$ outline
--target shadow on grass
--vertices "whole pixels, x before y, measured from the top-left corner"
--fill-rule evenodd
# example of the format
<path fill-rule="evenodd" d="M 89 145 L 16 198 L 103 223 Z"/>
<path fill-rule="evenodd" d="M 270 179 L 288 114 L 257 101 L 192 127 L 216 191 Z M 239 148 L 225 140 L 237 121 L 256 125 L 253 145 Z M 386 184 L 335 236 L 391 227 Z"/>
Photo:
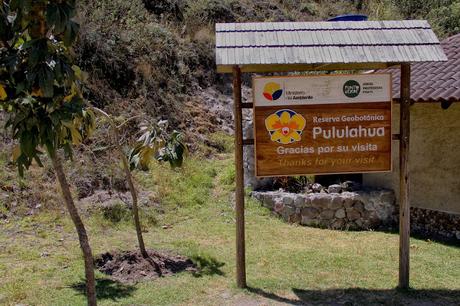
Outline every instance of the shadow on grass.
<path fill-rule="evenodd" d="M 221 276 L 225 275 L 223 271 L 220 269 L 226 264 L 222 262 L 220 262 L 214 258 L 209 256 L 205 256 L 198 255 L 190 257 L 190 258 L 197 268 L 197 271 L 193 272 L 193 276 L 197 277 L 201 277 L 205 275 L 217 275 Z"/>
<path fill-rule="evenodd" d="M 419 305 L 429 306 L 433 305 L 460 305 L 460 290 L 434 289 L 423 289 L 419 290 L 411 289 L 407 290 L 389 289 L 373 289 L 353 288 L 337 289 L 315 290 L 308 290 L 293 288 L 292 291 L 298 298 L 288 298 L 256 288 L 249 288 L 248 291 L 274 301 L 291 305 L 410 305 L 414 306 Z"/>
<path fill-rule="evenodd" d="M 96 289 L 97 299 L 100 300 L 109 299 L 113 301 L 117 301 L 118 299 L 127 297 L 131 296 L 134 291 L 136 290 L 135 286 L 123 284 L 114 280 L 98 278 L 96 281 Z M 81 294 L 86 295 L 86 289 L 84 280 L 81 281 L 70 286 L 71 288 L 75 290 Z"/>

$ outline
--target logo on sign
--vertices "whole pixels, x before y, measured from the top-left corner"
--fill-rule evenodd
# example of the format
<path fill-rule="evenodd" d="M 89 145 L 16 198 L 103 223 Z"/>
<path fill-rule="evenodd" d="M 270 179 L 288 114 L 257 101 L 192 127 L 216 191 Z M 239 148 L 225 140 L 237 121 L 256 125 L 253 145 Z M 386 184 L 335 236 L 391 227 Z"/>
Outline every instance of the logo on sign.
<path fill-rule="evenodd" d="M 349 80 L 344 84 L 343 89 L 344 95 L 350 98 L 354 98 L 358 96 L 361 90 L 361 86 L 360 85 L 357 81 L 353 80 Z"/>
<path fill-rule="evenodd" d="M 283 144 L 289 144 L 295 142 L 300 141 L 302 133 L 305 128 L 306 124 L 306 120 L 302 115 L 298 114 L 294 111 L 288 109 L 284 109 L 276 112 L 277 113 L 272 114 L 265 119 L 265 124 L 266 128 L 270 135 L 271 141 L 276 142 Z"/>
<path fill-rule="evenodd" d="M 263 95 L 267 100 L 274 101 L 279 99 L 282 95 L 283 91 L 281 87 L 278 83 L 273 82 L 269 82 L 264 86 Z"/>

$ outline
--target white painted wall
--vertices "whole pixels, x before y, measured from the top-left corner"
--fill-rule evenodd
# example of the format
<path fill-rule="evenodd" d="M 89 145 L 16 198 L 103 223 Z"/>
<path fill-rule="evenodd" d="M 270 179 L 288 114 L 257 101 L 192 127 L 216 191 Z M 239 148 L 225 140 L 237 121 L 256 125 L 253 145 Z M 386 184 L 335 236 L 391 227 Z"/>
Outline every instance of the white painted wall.
<path fill-rule="evenodd" d="M 447 110 L 443 110 L 439 103 L 415 103 L 411 108 L 410 169 L 410 186 L 411 206 L 436 210 L 440 211 L 460 214 L 460 103 L 453 103 Z M 363 174 L 363 183 L 367 186 L 391 188 L 399 195 L 399 141 L 393 141 L 393 172 L 380 174 Z M 395 105 L 393 111 L 393 121 L 394 133 L 399 133 L 399 105 Z"/>

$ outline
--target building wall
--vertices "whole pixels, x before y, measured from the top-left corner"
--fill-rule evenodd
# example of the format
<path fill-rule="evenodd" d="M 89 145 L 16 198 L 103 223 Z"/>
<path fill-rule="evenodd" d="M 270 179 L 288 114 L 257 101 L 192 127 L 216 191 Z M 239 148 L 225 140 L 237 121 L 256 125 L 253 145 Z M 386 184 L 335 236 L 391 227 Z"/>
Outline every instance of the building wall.
<path fill-rule="evenodd" d="M 447 212 L 460 214 L 460 103 L 454 103 L 447 110 L 443 110 L 439 103 L 419 103 L 411 106 L 410 163 L 410 188 L 411 206 Z M 390 188 L 394 190 L 397 196 L 399 195 L 399 141 L 393 141 L 393 173 L 365 174 L 362 181 L 366 186 Z M 399 105 L 395 105 L 393 112 L 393 123 L 394 133 L 399 133 Z"/>

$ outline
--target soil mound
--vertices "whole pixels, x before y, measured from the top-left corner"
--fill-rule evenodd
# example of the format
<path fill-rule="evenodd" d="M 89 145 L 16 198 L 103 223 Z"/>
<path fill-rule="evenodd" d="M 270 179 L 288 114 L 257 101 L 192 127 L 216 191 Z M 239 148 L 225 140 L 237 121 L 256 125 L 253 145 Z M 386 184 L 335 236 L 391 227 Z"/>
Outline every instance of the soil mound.
<path fill-rule="evenodd" d="M 108 252 L 100 255 L 96 258 L 95 263 L 96 268 L 103 273 L 109 275 L 114 279 L 123 283 L 134 283 L 145 280 L 151 280 L 163 276 L 167 276 L 184 271 L 197 272 L 197 269 L 193 262 L 187 257 L 171 253 L 148 250 L 149 258 L 144 258 L 138 250 L 134 251 L 120 251 Z"/>

